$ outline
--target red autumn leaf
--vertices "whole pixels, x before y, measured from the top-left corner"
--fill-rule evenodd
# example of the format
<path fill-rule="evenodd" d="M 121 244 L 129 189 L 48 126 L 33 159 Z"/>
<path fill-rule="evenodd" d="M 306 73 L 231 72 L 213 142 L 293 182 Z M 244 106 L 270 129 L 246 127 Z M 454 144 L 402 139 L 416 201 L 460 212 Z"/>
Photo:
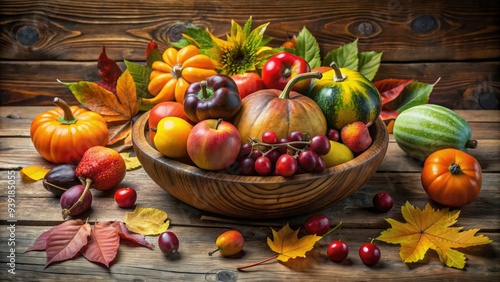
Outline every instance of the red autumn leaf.
<path fill-rule="evenodd" d="M 106 51 L 103 45 L 102 51 L 98 59 L 97 66 L 99 76 L 104 80 L 101 82 L 96 82 L 97 84 L 111 92 L 116 94 L 117 79 L 121 76 L 122 72 L 118 65 L 114 61 L 107 57 Z"/>
<path fill-rule="evenodd" d="M 123 239 L 125 239 L 133 242 L 151 249 L 154 249 L 154 245 L 145 240 L 145 238 L 143 235 L 129 231 L 126 227 L 125 223 L 121 221 L 113 221 L 115 222 L 111 222 L 111 225 L 115 227 L 118 231 L 119 236 Z"/>
<path fill-rule="evenodd" d="M 389 102 L 397 98 L 401 93 L 406 86 L 412 82 L 414 81 L 412 80 L 390 79 L 386 79 L 374 82 L 375 87 L 377 88 L 380 93 L 382 100 L 382 105 L 384 105 Z"/>
<path fill-rule="evenodd" d="M 81 219 L 69 220 L 59 225 L 52 231 L 48 237 L 46 245 L 46 267 L 53 263 L 70 259 L 78 255 L 80 251 L 87 243 L 91 231 L 91 227 L 89 223 L 84 223 Z"/>
<path fill-rule="evenodd" d="M 397 119 L 396 118 L 399 114 L 399 113 L 393 110 L 388 109 L 384 108 L 381 110 L 380 117 L 381 119 L 385 121 L 393 119 Z"/>
<path fill-rule="evenodd" d="M 37 251 L 46 250 L 47 240 L 50 235 L 50 233 L 57 227 L 54 227 L 46 231 L 40 235 L 36 238 L 34 243 L 26 250 L 26 252 L 33 251 Z"/>
<path fill-rule="evenodd" d="M 108 222 L 97 222 L 92 228 L 88 242 L 80 251 L 86 259 L 92 262 L 100 263 L 104 265 L 109 268 L 109 264 L 115 259 L 120 243 L 120 237 L 118 234 L 118 230 Z"/>

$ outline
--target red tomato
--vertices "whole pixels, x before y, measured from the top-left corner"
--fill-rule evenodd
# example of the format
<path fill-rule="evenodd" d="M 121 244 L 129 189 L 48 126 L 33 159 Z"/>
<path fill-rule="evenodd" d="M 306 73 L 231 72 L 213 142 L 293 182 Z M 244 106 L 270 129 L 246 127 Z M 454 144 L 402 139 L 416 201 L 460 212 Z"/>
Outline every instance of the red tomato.
<path fill-rule="evenodd" d="M 474 201 L 479 194 L 482 183 L 482 170 L 478 161 L 470 155 L 460 150 L 449 148 L 436 151 L 428 156 L 424 163 L 421 175 L 421 179 L 422 185 L 429 197 L 434 201 L 443 205 L 451 207 L 460 207 L 468 204 Z"/>
<path fill-rule="evenodd" d="M 122 208 L 126 208 L 130 207 L 134 205 L 137 199 L 137 195 L 136 191 L 132 188 L 128 187 L 124 188 L 121 188 L 116 191 L 114 195 L 115 202 Z"/>
<path fill-rule="evenodd" d="M 156 128 L 160 120 L 165 117 L 169 116 L 173 116 L 181 118 L 187 121 L 191 124 L 194 124 L 185 114 L 183 105 L 181 103 L 172 101 L 163 102 L 159 103 L 152 108 L 150 112 L 148 123 L 150 130 L 150 135 L 152 140 L 154 140 L 155 133 L 151 128 Z"/>
<path fill-rule="evenodd" d="M 243 74 L 240 74 L 231 76 L 237 85 L 238 87 L 239 94 L 241 98 L 242 99 L 248 95 L 257 91 L 265 88 L 262 78 L 257 74 L 255 73 L 247 73 Z"/>

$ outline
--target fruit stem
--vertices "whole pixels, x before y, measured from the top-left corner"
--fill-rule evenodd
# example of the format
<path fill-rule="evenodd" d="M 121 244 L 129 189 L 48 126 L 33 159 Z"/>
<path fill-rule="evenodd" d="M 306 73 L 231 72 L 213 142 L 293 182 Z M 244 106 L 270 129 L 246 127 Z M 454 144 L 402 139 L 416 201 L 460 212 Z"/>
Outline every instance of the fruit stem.
<path fill-rule="evenodd" d="M 466 148 L 470 148 L 473 149 L 477 148 L 478 143 L 477 140 L 468 140 L 465 146 Z"/>
<path fill-rule="evenodd" d="M 292 77 L 287 83 L 279 96 L 279 98 L 285 99 L 289 99 L 289 95 L 294 85 L 298 82 L 302 80 L 315 78 L 317 79 L 321 79 L 323 75 L 319 72 L 309 72 L 307 73 L 302 73 Z"/>
<path fill-rule="evenodd" d="M 215 253 L 221 250 L 219 249 L 221 248 L 217 248 L 217 249 L 208 253 L 209 256 L 211 256 Z"/>
<path fill-rule="evenodd" d="M 330 65 L 330 66 L 334 71 L 335 75 L 334 76 L 334 82 L 340 82 L 344 81 L 347 77 L 343 74 L 342 73 L 340 69 L 336 64 L 337 63 L 333 62 Z"/>
<path fill-rule="evenodd" d="M 333 228 L 332 228 L 324 234 L 320 237 L 323 238 L 333 231 L 337 229 L 342 225 L 342 221 L 341 221 Z"/>
<path fill-rule="evenodd" d="M 237 270 L 240 271 L 244 269 L 256 266 L 272 260 L 277 258 L 280 255 L 278 254 L 277 254 L 273 256 L 263 260 L 247 265 L 246 266 L 238 267 Z"/>
<path fill-rule="evenodd" d="M 200 83 L 201 99 L 203 100 L 207 100 L 209 98 L 208 95 L 207 88 L 207 84 L 205 80 L 201 81 Z"/>
<path fill-rule="evenodd" d="M 217 121 L 216 126 L 215 124 L 215 129 L 216 131 L 221 123 L 222 123 L 223 119 L 221 118 L 220 117 Z"/>
<path fill-rule="evenodd" d="M 88 178 L 86 178 L 85 181 L 85 188 L 81 195 L 75 203 L 68 209 L 63 209 L 62 212 L 63 219 L 66 219 L 72 210 L 78 206 L 82 203 L 85 196 L 89 190 L 92 182 L 92 180 Z"/>
<path fill-rule="evenodd" d="M 251 138 L 249 138 L 252 143 L 252 147 L 255 146 L 262 146 L 271 148 L 263 155 L 273 150 L 282 146 L 285 146 L 289 148 L 298 151 L 302 151 L 306 149 L 304 148 L 300 148 L 293 146 L 296 145 L 310 145 L 311 141 L 295 141 L 285 142 L 277 144 L 271 144 L 263 142 L 258 141 L 257 139 L 249 137 Z"/>
<path fill-rule="evenodd" d="M 456 175 L 460 174 L 461 173 L 461 169 L 460 165 L 453 162 L 452 162 L 448 169 L 451 174 Z"/>
<path fill-rule="evenodd" d="M 63 124 L 73 124 L 77 122 L 77 118 L 75 118 L 72 112 L 70 107 L 63 99 L 56 97 L 55 97 L 53 102 L 56 105 L 64 111 L 64 115 L 63 116 L 58 118 L 57 121 Z"/>

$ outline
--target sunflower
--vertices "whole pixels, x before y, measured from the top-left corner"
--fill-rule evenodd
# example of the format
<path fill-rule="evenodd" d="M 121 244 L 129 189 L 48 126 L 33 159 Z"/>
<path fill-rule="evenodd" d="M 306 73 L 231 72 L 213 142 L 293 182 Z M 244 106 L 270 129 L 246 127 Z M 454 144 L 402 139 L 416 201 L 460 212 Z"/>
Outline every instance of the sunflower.
<path fill-rule="evenodd" d="M 216 68 L 220 73 L 228 75 L 242 74 L 246 72 L 259 72 L 262 68 L 266 60 L 279 50 L 265 45 L 272 39 L 264 38 L 264 33 L 269 23 L 262 24 L 251 31 L 252 17 L 250 17 L 242 28 L 236 21 L 231 20 L 231 26 L 230 33 L 226 35 L 226 40 L 220 39 L 207 30 L 206 31 L 211 41 L 210 47 L 200 51 L 209 56 L 217 62 Z M 185 36 L 191 42 L 199 46 L 207 44 L 201 44 L 192 38 Z"/>

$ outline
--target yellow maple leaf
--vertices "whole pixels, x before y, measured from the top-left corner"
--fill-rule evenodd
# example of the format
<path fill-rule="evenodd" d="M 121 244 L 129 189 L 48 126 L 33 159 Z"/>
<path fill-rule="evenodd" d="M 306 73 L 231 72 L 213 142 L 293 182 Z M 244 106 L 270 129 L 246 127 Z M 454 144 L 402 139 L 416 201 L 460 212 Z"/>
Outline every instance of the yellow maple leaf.
<path fill-rule="evenodd" d="M 403 262 L 407 263 L 416 262 L 423 259 L 428 249 L 434 249 L 438 254 L 440 259 L 446 266 L 463 269 L 465 265 L 465 255 L 462 253 L 453 249 L 486 244 L 493 242 L 488 237 L 481 235 L 475 235 L 480 229 L 473 229 L 462 231 L 463 227 L 449 227 L 457 222 L 460 210 L 439 209 L 435 211 L 428 203 L 423 211 L 407 203 L 401 208 L 406 224 L 390 218 L 386 220 L 392 227 L 384 231 L 375 239 L 389 243 L 396 244 L 401 244 L 400 255 Z"/>
<path fill-rule="evenodd" d="M 124 221 L 128 230 L 132 232 L 137 233 L 144 235 L 156 235 L 160 234 L 164 232 L 168 229 L 169 225 L 169 221 L 167 219 L 168 215 L 163 211 L 153 208 L 144 208 L 136 205 L 134 212 L 127 212 L 124 217 Z"/>
<path fill-rule="evenodd" d="M 271 249 L 273 251 L 279 254 L 277 259 L 281 261 L 286 262 L 291 258 L 302 257 L 306 257 L 306 252 L 312 250 L 316 242 L 322 238 L 321 236 L 311 235 L 302 236 L 299 240 L 298 236 L 299 229 L 295 230 L 295 231 L 290 228 L 289 224 L 286 224 L 281 230 L 277 231 L 271 228 L 273 235 L 273 241 L 268 236 L 267 243 Z"/>
<path fill-rule="evenodd" d="M 24 175 L 35 181 L 37 181 L 43 179 L 46 174 L 51 170 L 38 166 L 33 165 L 35 166 L 30 166 L 22 168 L 20 171 L 21 175 Z"/>
<path fill-rule="evenodd" d="M 124 160 L 126 165 L 126 169 L 127 171 L 135 169 L 141 167 L 141 164 L 137 157 L 132 157 L 131 158 L 130 153 L 122 152 L 120 154 Z"/>

